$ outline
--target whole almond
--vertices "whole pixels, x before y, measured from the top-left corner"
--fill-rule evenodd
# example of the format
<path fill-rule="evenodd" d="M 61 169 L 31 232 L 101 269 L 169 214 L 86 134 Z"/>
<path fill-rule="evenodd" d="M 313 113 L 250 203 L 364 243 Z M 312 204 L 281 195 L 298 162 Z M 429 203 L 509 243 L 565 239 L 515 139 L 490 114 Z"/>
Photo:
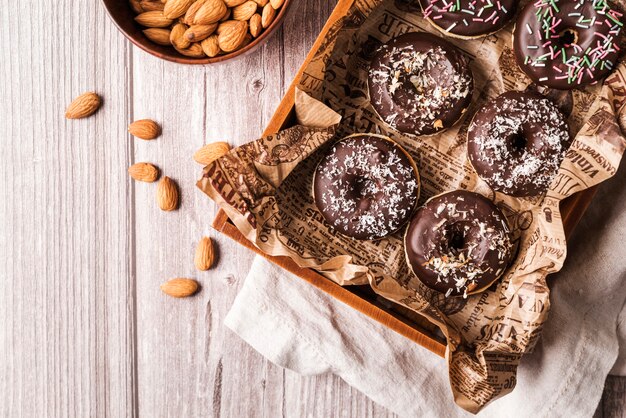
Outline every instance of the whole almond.
<path fill-rule="evenodd" d="M 182 298 L 190 296 L 194 294 L 198 289 L 199 285 L 195 280 L 186 278 L 176 278 L 168 281 L 160 286 L 160 289 L 166 294 L 170 296 L 178 298 Z"/>
<path fill-rule="evenodd" d="M 193 23 L 200 25 L 206 25 L 218 22 L 227 12 L 227 8 L 223 0 L 206 0 L 199 10 L 195 14 Z"/>
<path fill-rule="evenodd" d="M 210 269 L 214 262 L 214 249 L 212 241 L 209 237 L 203 237 L 197 245 L 194 259 L 194 263 L 197 269 L 201 271 L 205 271 Z"/>
<path fill-rule="evenodd" d="M 283 5 L 284 1 L 285 0 L 269 0 L 269 1 L 273 8 L 277 10 L 278 9 Z"/>
<path fill-rule="evenodd" d="M 78 119 L 90 116 L 97 111 L 101 104 L 101 99 L 95 92 L 88 92 L 82 94 L 73 100 L 71 104 L 66 108 L 65 117 L 68 119 Z"/>
<path fill-rule="evenodd" d="M 200 8 L 205 2 L 205 0 L 197 0 L 191 5 L 185 14 L 183 18 L 184 22 L 188 25 L 192 25 L 195 17 L 195 15 Z"/>
<path fill-rule="evenodd" d="M 186 56 L 194 58 L 202 58 L 206 56 L 199 42 L 194 42 L 196 43 L 191 43 L 189 47 L 185 49 L 177 49 L 178 52 L 183 55 Z"/>
<path fill-rule="evenodd" d="M 224 22 L 219 23 L 218 28 L 215 30 L 218 35 L 228 29 L 229 30 L 233 27 L 231 26 L 237 25 L 241 22 L 233 20 L 229 20 Z"/>
<path fill-rule="evenodd" d="M 260 14 L 256 13 L 250 18 L 249 23 L 249 27 L 250 33 L 254 38 L 258 37 L 262 30 L 262 18 Z"/>
<path fill-rule="evenodd" d="M 143 30 L 144 35 L 153 42 L 160 45 L 169 46 L 171 45 L 170 40 L 170 30 L 162 28 L 150 28 Z"/>
<path fill-rule="evenodd" d="M 188 39 L 184 36 L 186 31 L 188 28 L 185 24 L 181 23 L 177 23 L 177 24 L 173 26 L 171 32 L 170 37 L 170 41 L 173 46 L 177 49 L 185 49 L 189 47 L 191 43 Z"/>
<path fill-rule="evenodd" d="M 262 27 L 265 29 L 270 26 L 270 25 L 273 21 L 276 15 L 276 9 L 273 8 L 271 4 L 266 4 L 263 9 L 262 14 Z"/>
<path fill-rule="evenodd" d="M 231 24 L 218 34 L 218 42 L 220 49 L 226 52 L 232 52 L 240 48 L 244 41 L 248 30 L 248 23 L 245 21 L 229 21 L 222 23 L 224 24 L 230 22 L 235 22 L 237 23 Z"/>
<path fill-rule="evenodd" d="M 226 5 L 230 8 L 233 8 L 240 5 L 241 4 L 245 3 L 247 0 L 224 0 Z"/>
<path fill-rule="evenodd" d="M 145 10 L 143 9 L 139 0 L 129 0 L 129 3 L 134 13 L 137 14 L 143 13 Z"/>
<path fill-rule="evenodd" d="M 158 182 L 157 193 L 157 202 L 160 209 L 164 211 L 172 211 L 178 208 L 178 204 L 179 198 L 178 189 L 176 185 L 173 180 L 166 176 L 165 176 Z"/>
<path fill-rule="evenodd" d="M 164 4 L 159 1 L 155 1 L 143 0 L 140 3 L 140 4 L 144 12 L 153 11 L 163 11 L 164 9 Z"/>
<path fill-rule="evenodd" d="M 156 181 L 159 175 L 159 169 L 153 165 L 145 162 L 144 162 L 134 164 L 128 168 L 128 172 L 130 176 L 134 179 L 138 181 L 147 182 L 152 182 Z"/>
<path fill-rule="evenodd" d="M 151 11 L 145 12 L 136 16 L 135 19 L 142 26 L 155 28 L 160 27 L 167 27 L 171 25 L 173 21 L 165 17 L 162 11 L 155 10 L 157 11 Z"/>
<path fill-rule="evenodd" d="M 265 7 L 265 5 L 269 3 L 269 0 L 254 0 L 259 6 L 260 7 Z"/>
<path fill-rule="evenodd" d="M 250 19 L 256 12 L 258 6 L 253 0 L 249 0 L 244 3 L 232 9 L 232 18 L 235 20 L 246 21 Z"/>
<path fill-rule="evenodd" d="M 214 57 L 218 55 L 221 51 L 218 42 L 218 35 L 215 34 L 210 36 L 206 39 L 201 42 L 201 46 L 205 54 L 209 57 Z"/>
<path fill-rule="evenodd" d="M 135 121 L 128 126 L 128 132 L 132 135 L 138 138 L 146 140 L 151 140 L 156 138 L 160 135 L 161 131 L 160 127 L 157 123 L 150 119 L 143 119 Z"/>
<path fill-rule="evenodd" d="M 170 19 L 175 19 L 184 15 L 195 0 L 168 0 L 164 7 L 164 16 Z"/>
<path fill-rule="evenodd" d="M 195 161 L 203 165 L 208 165 L 217 159 L 227 154 L 230 150 L 230 146 L 225 142 L 216 142 L 205 145 L 201 148 L 195 153 L 193 157 Z"/>
<path fill-rule="evenodd" d="M 192 42 L 198 42 L 203 40 L 209 37 L 217 29 L 218 23 L 207 25 L 194 25 L 189 27 L 184 34 L 184 37 L 188 40 Z"/>

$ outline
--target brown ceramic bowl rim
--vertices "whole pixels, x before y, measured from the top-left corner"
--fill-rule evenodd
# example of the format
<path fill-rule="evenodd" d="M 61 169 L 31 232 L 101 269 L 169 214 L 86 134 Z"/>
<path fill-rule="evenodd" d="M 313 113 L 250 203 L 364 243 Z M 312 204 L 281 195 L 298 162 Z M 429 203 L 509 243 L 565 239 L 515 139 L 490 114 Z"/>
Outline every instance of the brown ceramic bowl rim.
<path fill-rule="evenodd" d="M 165 53 L 159 52 L 147 45 L 145 45 L 137 40 L 135 35 L 131 34 L 123 28 L 105 0 L 101 0 L 107 13 L 119 31 L 130 41 L 136 46 L 148 53 L 158 58 L 175 63 L 193 65 L 205 65 L 223 62 L 249 53 L 271 36 L 280 25 L 293 0 L 285 0 L 274 19 L 268 28 L 264 29 L 260 35 L 243 48 L 236 51 L 211 58 L 197 58 L 187 57 L 179 53 L 172 47 L 166 47 L 172 50 Z M 130 10 L 130 5 L 127 0 L 118 0 L 121 2 L 125 2 Z M 153 42 L 146 38 L 151 45 Z M 140 27 L 136 22 L 132 22 L 136 25 Z M 142 32 L 141 36 L 145 36 Z"/>

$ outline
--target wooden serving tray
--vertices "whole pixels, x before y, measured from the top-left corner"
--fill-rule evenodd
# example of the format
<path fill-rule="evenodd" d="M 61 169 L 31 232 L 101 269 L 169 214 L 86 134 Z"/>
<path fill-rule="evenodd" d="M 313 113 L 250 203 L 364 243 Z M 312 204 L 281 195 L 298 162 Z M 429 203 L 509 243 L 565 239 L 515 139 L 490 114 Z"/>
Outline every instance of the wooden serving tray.
<path fill-rule="evenodd" d="M 213 222 L 212 226 L 218 231 L 257 253 L 284 269 L 292 273 L 337 299 L 442 357 L 445 355 L 446 344 L 443 335 L 436 326 L 420 315 L 392 302 L 388 301 L 374 293 L 369 286 L 340 286 L 311 269 L 298 266 L 293 260 L 285 256 L 272 256 L 263 252 L 246 239 L 229 219 L 226 213 L 220 208 Z M 330 16 L 269 123 L 263 136 L 278 132 L 295 124 L 294 98 L 296 85 L 333 24 L 347 13 L 354 0 L 340 0 Z M 561 214 L 566 237 L 570 237 L 572 232 L 586 210 L 596 192 L 597 185 L 573 195 L 561 202 Z"/>

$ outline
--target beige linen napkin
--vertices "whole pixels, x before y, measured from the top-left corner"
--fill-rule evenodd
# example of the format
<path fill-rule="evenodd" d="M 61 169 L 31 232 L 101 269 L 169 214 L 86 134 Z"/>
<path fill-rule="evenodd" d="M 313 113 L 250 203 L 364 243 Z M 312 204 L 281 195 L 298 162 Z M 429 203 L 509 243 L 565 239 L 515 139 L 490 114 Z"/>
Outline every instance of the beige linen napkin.
<path fill-rule="evenodd" d="M 225 320 L 226 325 L 272 362 L 305 375 L 334 373 L 378 403 L 403 416 L 470 416 L 454 404 L 444 360 L 261 258 L 257 256 L 242 289 Z M 626 337 L 626 313 L 623 309 L 626 292 L 626 170 L 624 164 L 617 174 L 603 185 L 570 241 L 568 258 L 562 271 L 549 279 L 552 305 L 548 321 L 535 351 L 523 359 L 519 369 L 516 390 L 491 404 L 477 416 L 491 417 L 514 416 L 519 417 L 592 416 L 600 399 L 606 376 L 614 365 L 614 373 L 626 374 L 626 356 L 616 362 L 620 350 L 619 339 Z M 624 355 L 626 342 L 620 346 Z"/>

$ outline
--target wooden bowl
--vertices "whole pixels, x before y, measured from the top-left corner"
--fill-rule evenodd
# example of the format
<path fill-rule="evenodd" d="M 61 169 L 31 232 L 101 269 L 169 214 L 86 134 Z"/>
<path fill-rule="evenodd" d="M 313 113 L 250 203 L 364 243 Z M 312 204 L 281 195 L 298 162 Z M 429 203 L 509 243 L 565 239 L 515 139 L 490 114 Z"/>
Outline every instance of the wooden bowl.
<path fill-rule="evenodd" d="M 187 64 L 199 64 L 203 65 L 221 62 L 245 55 L 251 52 L 259 45 L 268 40 L 271 35 L 275 32 L 282 22 L 289 6 L 293 0 L 285 0 L 273 21 L 259 36 L 243 48 L 233 52 L 211 58 L 207 57 L 203 58 L 194 58 L 185 56 L 176 51 L 172 46 L 164 46 L 154 43 L 143 34 L 142 30 L 147 29 L 137 23 L 134 19 L 136 15 L 130 6 L 128 0 L 102 0 L 106 10 L 118 29 L 135 45 L 147 52 L 159 58 L 176 63 Z"/>

